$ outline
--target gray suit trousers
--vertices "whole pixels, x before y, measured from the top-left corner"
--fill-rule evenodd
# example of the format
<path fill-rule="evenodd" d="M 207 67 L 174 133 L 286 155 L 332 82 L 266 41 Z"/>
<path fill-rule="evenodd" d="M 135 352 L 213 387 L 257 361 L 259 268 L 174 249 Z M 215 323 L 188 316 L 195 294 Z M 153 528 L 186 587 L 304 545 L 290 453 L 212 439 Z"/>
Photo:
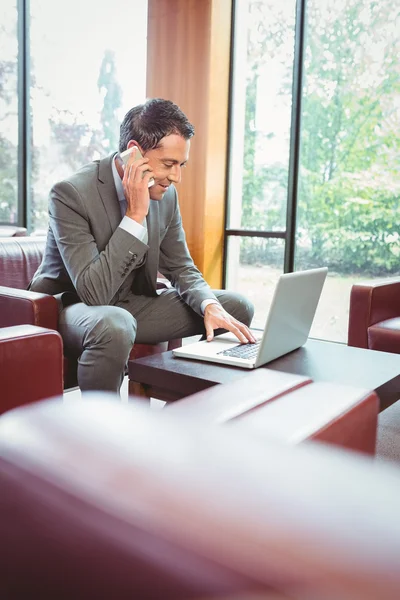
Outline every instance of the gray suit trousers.
<path fill-rule="evenodd" d="M 91 306 L 81 303 L 73 304 L 61 310 L 59 318 L 59 330 L 63 338 L 65 353 L 78 358 L 78 384 L 82 391 L 99 390 L 119 392 L 130 352 L 135 342 L 153 344 L 173 339 L 205 333 L 204 319 L 184 302 L 174 288 L 163 290 L 157 297 L 151 297 L 131 294 L 116 306 Z M 227 312 L 245 324 L 250 325 L 254 310 L 252 304 L 241 294 L 215 289 L 214 293 Z"/>

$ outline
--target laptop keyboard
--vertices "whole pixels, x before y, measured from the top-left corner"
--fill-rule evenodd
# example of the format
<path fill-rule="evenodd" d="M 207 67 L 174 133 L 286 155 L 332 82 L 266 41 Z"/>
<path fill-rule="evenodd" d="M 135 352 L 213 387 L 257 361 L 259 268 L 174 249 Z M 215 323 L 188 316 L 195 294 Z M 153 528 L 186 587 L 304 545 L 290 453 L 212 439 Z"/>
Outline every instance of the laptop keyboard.
<path fill-rule="evenodd" d="M 219 355 L 228 356 L 237 358 L 248 359 L 252 359 L 257 356 L 260 344 L 260 341 L 256 342 L 257 343 L 240 344 L 229 349 L 222 351 L 218 352 Z"/>

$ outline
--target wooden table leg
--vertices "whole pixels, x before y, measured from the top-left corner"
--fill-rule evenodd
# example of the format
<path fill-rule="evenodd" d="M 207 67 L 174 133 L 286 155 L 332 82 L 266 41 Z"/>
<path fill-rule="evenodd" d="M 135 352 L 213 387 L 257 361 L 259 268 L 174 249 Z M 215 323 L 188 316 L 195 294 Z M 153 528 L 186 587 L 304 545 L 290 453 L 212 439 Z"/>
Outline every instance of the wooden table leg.
<path fill-rule="evenodd" d="M 149 387 L 140 383 L 133 381 L 129 380 L 128 387 L 128 400 L 132 396 L 139 398 L 144 401 L 148 401 L 150 404 L 150 398 Z"/>

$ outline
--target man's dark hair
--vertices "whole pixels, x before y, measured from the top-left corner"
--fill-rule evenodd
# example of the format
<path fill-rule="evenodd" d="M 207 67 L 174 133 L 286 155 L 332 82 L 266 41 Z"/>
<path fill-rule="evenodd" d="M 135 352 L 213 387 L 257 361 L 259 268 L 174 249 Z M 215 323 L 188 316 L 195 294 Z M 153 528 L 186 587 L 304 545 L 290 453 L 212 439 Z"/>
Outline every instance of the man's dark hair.
<path fill-rule="evenodd" d="M 120 127 L 119 152 L 125 151 L 130 140 L 136 140 L 141 147 L 145 151 L 156 148 L 163 137 L 173 134 L 177 134 L 187 140 L 191 138 L 194 134 L 194 127 L 189 121 L 185 115 L 177 105 L 170 101 L 158 98 L 148 100 L 144 103 L 133 108 L 126 114 Z"/>

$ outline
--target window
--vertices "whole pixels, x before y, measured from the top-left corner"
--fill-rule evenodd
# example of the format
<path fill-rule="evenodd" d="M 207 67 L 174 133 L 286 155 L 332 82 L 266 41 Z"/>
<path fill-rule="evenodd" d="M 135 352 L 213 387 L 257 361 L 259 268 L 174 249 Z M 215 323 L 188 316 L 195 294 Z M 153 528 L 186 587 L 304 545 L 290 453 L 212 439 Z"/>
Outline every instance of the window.
<path fill-rule="evenodd" d="M 295 4 L 288 0 L 241 0 L 236 2 L 230 174 L 226 254 L 226 281 L 228 285 L 256 298 L 256 325 L 265 320 L 261 299 L 265 297 L 263 280 L 265 272 L 291 270 L 285 256 L 294 256 L 291 268 L 297 270 L 327 265 L 329 273 L 311 333 L 315 337 L 346 342 L 351 284 L 361 280 L 400 275 L 400 242 L 398 228 L 400 213 L 400 17 L 399 7 L 388 0 L 308 0 L 299 3 L 295 22 Z M 246 229 L 255 229 L 268 237 L 268 243 L 255 237 L 248 239 Z M 231 242 L 232 235 L 243 236 L 241 244 Z M 279 253 L 272 250 L 272 242 L 285 248 Z M 293 237 L 288 232 L 288 224 L 295 228 Z M 301 109 L 290 114 L 290 109 L 297 104 Z M 292 100 L 292 82 L 294 91 L 300 93 Z M 281 240 L 273 239 L 280 232 Z"/>
<path fill-rule="evenodd" d="M 2 25 L 0 74 L 0 222 L 26 225 L 30 231 L 45 232 L 47 228 L 47 204 L 49 190 L 53 184 L 93 159 L 103 157 L 118 148 L 119 124 L 127 110 L 145 100 L 146 78 L 147 25 L 147 0 L 120 0 L 117 11 L 113 3 L 99 3 L 94 0 L 72 0 L 62 4 L 48 0 L 30 0 L 30 3 L 18 2 L 19 14 L 15 2 L 6 2 L 6 12 L 2 14 Z M 23 214 L 18 214 L 18 190 L 17 163 L 23 159 L 27 164 L 21 170 L 27 179 L 19 188 L 25 195 L 20 207 L 28 206 Z M 21 97 L 25 93 L 25 106 L 21 105 Z M 18 130 L 21 142 L 18 147 Z M 28 5 L 30 13 L 25 14 Z"/>
<path fill-rule="evenodd" d="M 67 3 L 60 4 L 51 0 L 31 0 L 31 48 L 32 82 L 31 93 L 33 150 L 31 211 L 32 229 L 45 229 L 47 222 L 47 199 L 50 188 L 56 182 L 90 161 L 104 156 L 118 149 L 119 124 L 125 114 L 131 107 L 145 100 L 147 31 L 147 3 L 140 0 L 120 0 L 117 11 L 113 3 L 100 3 L 95 0 L 71 0 Z"/>
<path fill-rule="evenodd" d="M 318 311 L 315 324 L 321 336 L 334 340 L 347 341 L 349 297 L 352 284 L 362 279 L 380 278 L 400 273 L 400 242 L 398 225 L 400 214 L 400 37 L 400 10 L 389 0 L 309 0 L 307 6 L 307 29 L 301 127 L 301 141 L 296 250 L 296 270 L 326 264 L 329 268 L 329 276 Z"/>
<path fill-rule="evenodd" d="M 227 228 L 226 259 L 226 286 L 246 294 L 255 304 L 255 318 L 253 323 L 262 327 L 268 311 L 269 302 L 277 279 L 284 269 L 284 242 L 286 223 L 293 72 L 295 1 L 279 2 L 244 0 L 235 4 L 234 65 L 231 111 L 231 155 Z"/>
<path fill-rule="evenodd" d="M 2 16 L 0 28 L 1 33 L 0 38 L 0 223 L 16 224 L 18 220 L 18 130 L 18 52 L 17 13 L 16 2 L 4 0 L 2 4 Z"/>

